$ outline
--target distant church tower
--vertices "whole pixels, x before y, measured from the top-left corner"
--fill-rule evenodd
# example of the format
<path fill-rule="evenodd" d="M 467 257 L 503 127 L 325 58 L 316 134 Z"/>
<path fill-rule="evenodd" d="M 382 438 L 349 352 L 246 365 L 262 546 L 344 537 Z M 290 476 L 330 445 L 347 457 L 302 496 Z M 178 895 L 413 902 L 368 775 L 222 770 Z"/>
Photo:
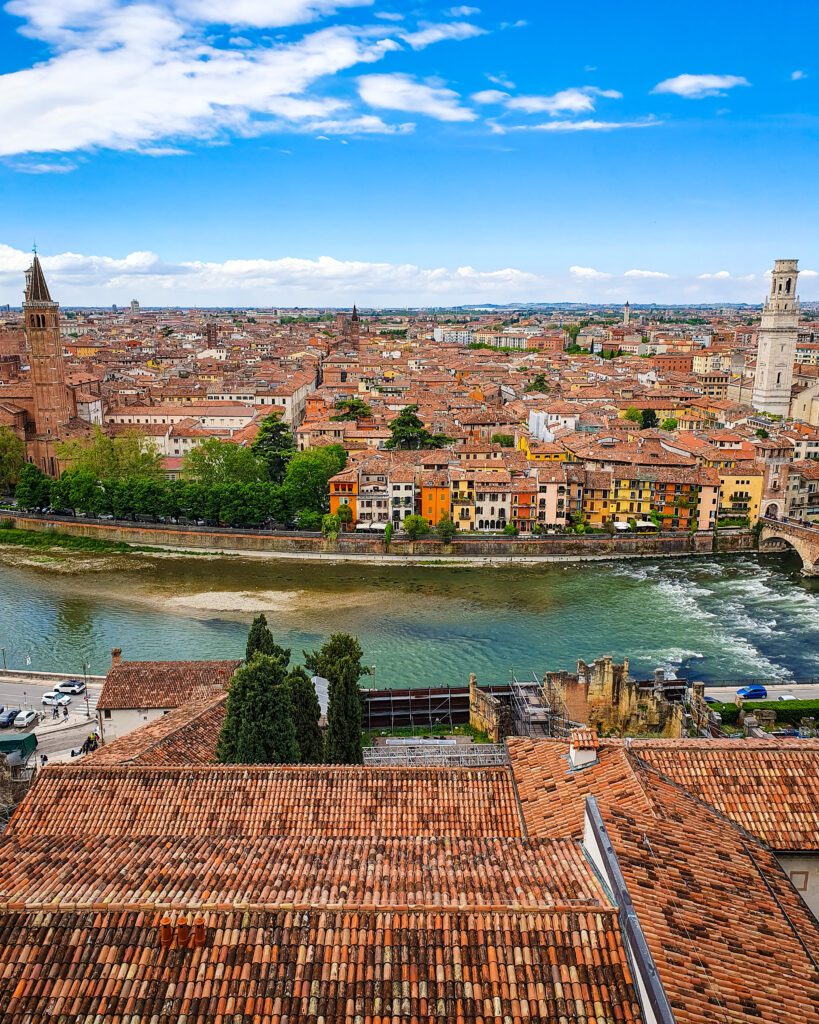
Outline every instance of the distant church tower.
<path fill-rule="evenodd" d="M 623 309 L 623 326 L 628 327 L 630 322 L 630 305 L 627 300 Z"/>
<path fill-rule="evenodd" d="M 349 325 L 349 339 L 351 346 L 358 350 L 360 345 L 360 320 L 356 305 L 354 304 Z"/>
<path fill-rule="evenodd" d="M 29 347 L 36 437 L 33 443 L 31 453 L 37 463 L 44 471 L 55 475 L 57 470 L 53 444 L 61 437 L 61 429 L 72 417 L 71 396 L 65 380 L 65 370 L 60 332 L 58 303 L 52 301 L 39 259 L 35 252 L 31 268 L 26 273 L 26 286 L 23 306 L 25 331 Z"/>
<path fill-rule="evenodd" d="M 776 260 L 772 274 L 770 295 L 764 306 L 758 338 L 758 349 L 752 402 L 756 410 L 787 417 L 789 410 L 800 307 L 796 292 L 798 273 L 798 260 Z"/>

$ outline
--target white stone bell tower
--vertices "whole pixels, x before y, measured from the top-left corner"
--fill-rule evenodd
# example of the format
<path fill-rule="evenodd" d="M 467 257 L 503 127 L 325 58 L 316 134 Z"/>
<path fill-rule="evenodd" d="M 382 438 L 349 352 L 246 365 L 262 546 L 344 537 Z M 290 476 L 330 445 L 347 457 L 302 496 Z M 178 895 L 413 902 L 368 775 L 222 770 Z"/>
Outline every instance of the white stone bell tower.
<path fill-rule="evenodd" d="M 798 272 L 798 260 L 776 260 L 772 274 L 770 295 L 764 307 L 759 331 L 757 358 L 753 394 L 753 407 L 759 411 L 787 417 L 789 411 L 800 307 L 796 291 Z"/>

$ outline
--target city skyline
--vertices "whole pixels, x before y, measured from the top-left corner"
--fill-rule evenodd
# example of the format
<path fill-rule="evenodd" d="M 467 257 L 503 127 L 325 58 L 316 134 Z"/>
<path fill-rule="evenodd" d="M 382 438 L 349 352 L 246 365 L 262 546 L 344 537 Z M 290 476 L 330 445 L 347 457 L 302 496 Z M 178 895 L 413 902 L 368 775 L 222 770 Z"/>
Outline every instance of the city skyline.
<path fill-rule="evenodd" d="M 702 3 L 662 12 L 639 1 L 624 12 L 596 2 L 582 22 L 569 12 L 533 3 L 407 6 L 397 3 L 320 0 L 215 5 L 199 0 L 145 4 L 108 0 L 102 4 L 12 1 L 0 13 L 0 108 L 5 129 L 0 143 L 0 184 L 5 200 L 0 252 L 0 302 L 20 303 L 19 281 L 35 241 L 65 305 L 122 305 L 135 296 L 150 305 L 411 306 L 520 302 L 762 302 L 773 258 L 799 258 L 802 299 L 819 299 L 819 255 L 810 228 L 817 218 L 816 74 L 810 41 L 819 18 L 813 6 L 798 2 L 781 31 L 761 3 L 744 4 L 742 20 Z"/>

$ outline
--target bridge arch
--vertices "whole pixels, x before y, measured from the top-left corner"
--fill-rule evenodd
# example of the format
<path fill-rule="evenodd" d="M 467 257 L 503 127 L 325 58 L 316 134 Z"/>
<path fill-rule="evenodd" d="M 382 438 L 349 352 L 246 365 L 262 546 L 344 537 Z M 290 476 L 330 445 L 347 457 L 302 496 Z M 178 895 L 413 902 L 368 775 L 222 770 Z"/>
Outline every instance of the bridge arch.
<path fill-rule="evenodd" d="M 802 574 L 808 576 L 819 576 L 819 529 L 801 526 L 785 522 L 779 522 L 769 519 L 763 526 L 759 536 L 758 547 L 761 552 L 776 552 L 790 549 L 798 554 L 802 562 Z"/>

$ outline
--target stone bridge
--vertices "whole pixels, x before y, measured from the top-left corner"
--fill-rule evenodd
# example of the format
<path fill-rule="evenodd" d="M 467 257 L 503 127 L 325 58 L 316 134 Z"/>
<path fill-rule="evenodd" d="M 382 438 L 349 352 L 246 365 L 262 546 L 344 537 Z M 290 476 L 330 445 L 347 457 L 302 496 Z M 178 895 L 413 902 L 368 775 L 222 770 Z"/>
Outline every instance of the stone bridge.
<path fill-rule="evenodd" d="M 799 554 L 803 564 L 802 573 L 807 576 L 819 576 L 819 526 L 810 526 L 794 520 L 786 519 L 781 520 L 765 517 L 760 519 L 762 527 L 759 537 L 759 550 L 763 552 L 779 551 L 793 549 Z"/>

